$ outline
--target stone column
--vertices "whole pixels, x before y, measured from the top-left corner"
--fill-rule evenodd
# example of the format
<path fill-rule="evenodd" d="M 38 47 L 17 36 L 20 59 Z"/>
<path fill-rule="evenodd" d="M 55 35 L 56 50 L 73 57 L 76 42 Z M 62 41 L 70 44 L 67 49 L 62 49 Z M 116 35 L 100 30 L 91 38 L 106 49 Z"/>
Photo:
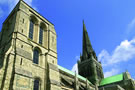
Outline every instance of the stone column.
<path fill-rule="evenodd" d="M 38 43 L 39 41 L 39 24 L 37 23 L 38 24 L 34 24 L 33 35 L 33 40 Z"/>
<path fill-rule="evenodd" d="M 86 78 L 86 89 L 89 90 L 88 81 Z"/>
<path fill-rule="evenodd" d="M 60 79 L 59 71 L 57 66 L 53 64 L 49 63 L 48 62 L 49 69 L 48 67 L 49 71 L 49 78 L 48 76 L 49 80 L 49 85 L 50 85 L 48 90 L 61 90 Z"/>
<path fill-rule="evenodd" d="M 75 73 L 75 76 L 74 81 L 75 79 L 74 84 L 75 90 L 79 90 L 79 85 L 77 75 L 76 71 Z"/>
<path fill-rule="evenodd" d="M 47 48 L 48 48 L 48 30 L 46 28 L 43 32 L 43 46 Z"/>

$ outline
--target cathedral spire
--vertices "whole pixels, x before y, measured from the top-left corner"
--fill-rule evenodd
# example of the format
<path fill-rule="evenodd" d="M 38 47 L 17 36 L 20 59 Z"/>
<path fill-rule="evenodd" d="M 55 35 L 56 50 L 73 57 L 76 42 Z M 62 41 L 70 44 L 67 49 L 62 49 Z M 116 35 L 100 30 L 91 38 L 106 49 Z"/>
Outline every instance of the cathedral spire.
<path fill-rule="evenodd" d="M 83 54 L 82 55 L 83 59 L 88 59 L 88 58 L 91 52 L 92 54 L 93 50 L 93 49 L 91 44 L 89 38 L 86 28 L 85 24 L 84 23 L 84 19 L 83 21 Z"/>
<path fill-rule="evenodd" d="M 80 56 L 80 60 L 78 62 L 78 70 L 79 74 L 86 78 L 92 83 L 95 85 L 99 85 L 100 80 L 103 78 L 104 78 L 101 64 L 99 63 L 95 52 L 93 49 L 91 44 L 90 41 L 87 30 L 86 31 L 86 27 L 83 20 L 83 46 L 82 55 Z"/>

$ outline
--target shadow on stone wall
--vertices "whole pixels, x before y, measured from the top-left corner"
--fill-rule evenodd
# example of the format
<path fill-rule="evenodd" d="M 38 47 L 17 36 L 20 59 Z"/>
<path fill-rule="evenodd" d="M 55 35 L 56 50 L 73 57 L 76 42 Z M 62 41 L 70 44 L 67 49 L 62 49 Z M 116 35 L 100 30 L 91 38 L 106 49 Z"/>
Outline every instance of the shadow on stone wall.
<path fill-rule="evenodd" d="M 1 88 L 0 90 L 4 90 L 4 85 L 6 85 L 8 84 L 5 84 L 6 78 L 7 76 L 10 80 L 9 85 L 10 86 L 6 86 L 10 88 L 7 90 L 13 90 L 13 85 L 15 73 L 15 67 L 16 55 L 14 55 L 14 59 L 12 67 L 11 65 L 12 71 L 10 71 L 11 73 L 12 74 L 10 75 L 7 74 L 8 72 L 8 68 L 9 66 L 8 67 L 9 63 L 10 58 L 9 60 L 10 54 L 8 54 L 6 61 L 5 68 L 2 81 Z M 11 76 L 11 80 L 10 77 L 10 76 Z"/>
<path fill-rule="evenodd" d="M 5 83 L 6 75 L 7 75 L 7 69 L 8 69 L 9 57 L 10 57 L 10 54 L 8 54 L 7 59 L 6 59 L 5 70 L 4 70 L 3 78 L 2 79 L 1 89 L 0 90 L 3 90 L 4 87 L 4 83 Z M 4 57 L 2 59 L 1 61 L 4 62 Z M 2 63 L 2 67 L 3 67 L 3 63 Z M 4 56 L 6 56 L 4 55 Z"/>

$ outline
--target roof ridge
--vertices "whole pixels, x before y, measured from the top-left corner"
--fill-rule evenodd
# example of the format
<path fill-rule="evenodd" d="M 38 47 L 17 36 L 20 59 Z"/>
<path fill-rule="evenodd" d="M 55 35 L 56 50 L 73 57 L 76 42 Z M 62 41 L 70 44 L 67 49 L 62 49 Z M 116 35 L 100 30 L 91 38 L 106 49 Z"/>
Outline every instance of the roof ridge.
<path fill-rule="evenodd" d="M 66 72 L 74 76 L 75 76 L 75 72 L 72 71 L 63 67 L 59 65 L 58 64 L 58 68 L 61 69 L 61 70 Z M 84 77 L 78 74 L 77 73 L 77 77 L 82 80 L 86 81 L 87 79 Z M 88 83 L 91 84 L 93 84 L 89 81 L 88 79 Z"/>

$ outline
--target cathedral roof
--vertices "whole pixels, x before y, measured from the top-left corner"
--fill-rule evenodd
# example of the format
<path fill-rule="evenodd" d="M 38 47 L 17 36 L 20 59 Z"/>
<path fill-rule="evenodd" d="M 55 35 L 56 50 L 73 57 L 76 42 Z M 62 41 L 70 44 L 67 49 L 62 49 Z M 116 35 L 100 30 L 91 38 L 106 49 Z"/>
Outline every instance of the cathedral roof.
<path fill-rule="evenodd" d="M 75 73 L 63 67 L 58 65 L 58 68 L 63 71 L 73 76 L 75 76 Z M 77 78 L 82 79 L 80 80 L 86 81 L 87 79 L 86 78 L 82 76 L 77 74 Z M 89 84 L 93 84 L 89 81 L 88 82 Z"/>
<path fill-rule="evenodd" d="M 101 86 L 109 84 L 120 81 L 124 80 L 123 79 L 123 74 L 124 73 L 113 76 L 105 78 L 101 80 L 100 85 Z"/>

